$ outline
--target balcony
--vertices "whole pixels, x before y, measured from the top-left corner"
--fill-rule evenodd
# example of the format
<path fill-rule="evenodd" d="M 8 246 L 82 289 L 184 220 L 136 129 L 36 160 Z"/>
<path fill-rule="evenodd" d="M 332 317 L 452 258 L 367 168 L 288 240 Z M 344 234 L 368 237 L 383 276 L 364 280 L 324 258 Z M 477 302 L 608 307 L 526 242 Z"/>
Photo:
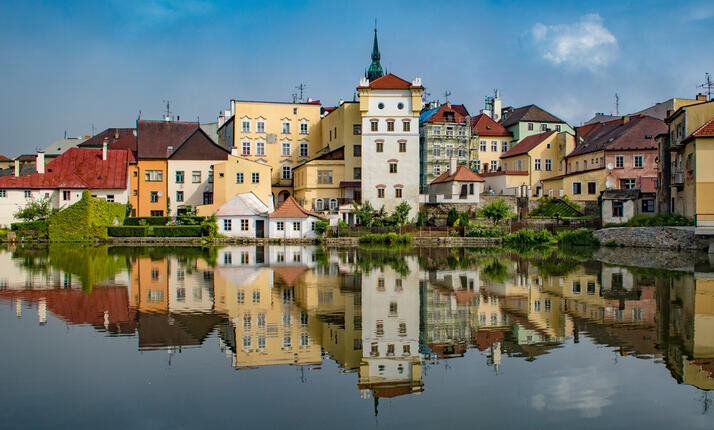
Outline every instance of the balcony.
<path fill-rule="evenodd" d="M 680 187 L 684 185 L 684 174 L 682 170 L 673 170 L 671 176 L 671 185 Z"/>

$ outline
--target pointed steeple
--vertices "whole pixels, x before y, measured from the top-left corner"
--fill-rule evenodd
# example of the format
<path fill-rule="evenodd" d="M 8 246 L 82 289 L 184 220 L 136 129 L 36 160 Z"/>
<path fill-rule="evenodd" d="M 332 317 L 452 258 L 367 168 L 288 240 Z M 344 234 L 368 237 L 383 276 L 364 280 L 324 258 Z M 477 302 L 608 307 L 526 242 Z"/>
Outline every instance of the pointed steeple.
<path fill-rule="evenodd" d="M 368 70 L 366 76 L 370 82 L 384 75 L 384 73 L 380 61 L 381 57 L 378 46 L 377 31 L 377 27 L 374 30 L 374 37 L 373 48 L 371 56 L 372 61 Z"/>

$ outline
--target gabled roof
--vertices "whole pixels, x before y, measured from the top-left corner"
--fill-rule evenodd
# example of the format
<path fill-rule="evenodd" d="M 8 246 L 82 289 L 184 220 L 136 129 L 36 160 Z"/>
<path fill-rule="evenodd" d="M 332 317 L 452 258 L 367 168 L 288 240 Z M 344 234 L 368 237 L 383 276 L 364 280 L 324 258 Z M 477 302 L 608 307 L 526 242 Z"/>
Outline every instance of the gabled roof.
<path fill-rule="evenodd" d="M 219 208 L 215 214 L 217 216 L 267 216 L 270 212 L 270 208 L 259 199 L 253 192 L 238 194 Z"/>
<path fill-rule="evenodd" d="M 646 116 L 636 116 L 617 121 L 613 121 L 601 124 L 589 132 L 578 145 L 567 157 L 607 150 L 650 150 L 659 148 L 654 137 L 662 133 L 666 133 L 668 128 L 664 121 Z"/>
<path fill-rule="evenodd" d="M 292 196 L 288 196 L 284 202 L 273 212 L 268 216 L 271 218 L 306 218 L 310 216 L 321 218 L 321 216 L 305 209 L 301 206 L 298 203 Z"/>
<path fill-rule="evenodd" d="M 403 79 L 393 74 L 389 73 L 370 82 L 368 86 L 361 86 L 357 88 L 385 89 L 401 89 L 424 88 L 421 86 L 413 86 L 410 82 Z"/>
<path fill-rule="evenodd" d="M 31 175 L 19 177 L 11 176 L 0 177 L 0 188 L 9 189 L 57 189 L 61 188 L 74 189 L 127 189 L 128 162 L 131 156 L 128 150 L 107 150 L 107 160 L 102 160 L 102 150 L 83 148 L 71 148 L 66 152 L 50 162 L 46 166 L 45 173 L 35 173 Z"/>
<path fill-rule="evenodd" d="M 23 154 L 15 158 L 16 161 L 25 162 L 35 162 L 37 156 L 34 154 Z"/>
<path fill-rule="evenodd" d="M 63 153 L 67 151 L 68 149 L 79 146 L 82 143 L 87 140 L 87 137 L 80 137 L 78 138 L 66 138 L 60 139 L 47 146 L 44 150 L 45 154 L 49 156 L 55 156 Z"/>
<path fill-rule="evenodd" d="M 79 147 L 84 148 L 101 148 L 105 140 L 107 141 L 108 147 L 123 137 L 130 134 L 134 134 L 135 130 L 134 128 L 109 128 L 80 143 Z"/>
<path fill-rule="evenodd" d="M 341 146 L 333 150 L 317 156 L 296 165 L 293 170 L 308 163 L 312 161 L 321 160 L 344 160 L 344 146 Z"/>
<path fill-rule="evenodd" d="M 286 285 L 290 286 L 294 286 L 295 284 L 302 276 L 308 269 L 306 266 L 271 266 L 270 268 Z"/>
<path fill-rule="evenodd" d="M 137 120 L 137 144 L 138 148 L 137 159 L 167 159 L 199 126 L 198 122 L 156 121 Z"/>
<path fill-rule="evenodd" d="M 216 144 L 206 133 L 206 132 L 198 126 L 187 138 L 171 151 L 167 158 L 178 160 L 227 160 L 230 153 L 227 149 Z"/>
<path fill-rule="evenodd" d="M 0 162 L 2 162 L 13 161 L 11 160 L 5 156 L 1 155 L 0 156 Z"/>
<path fill-rule="evenodd" d="M 486 114 L 481 114 L 471 118 L 472 133 L 482 136 L 512 136 L 512 134 L 505 128 Z"/>
<path fill-rule="evenodd" d="M 693 138 L 714 137 L 714 117 L 712 119 L 705 123 L 691 134 L 691 135 L 684 139 L 685 142 Z"/>
<path fill-rule="evenodd" d="M 465 166 L 461 165 L 456 170 L 454 174 L 451 174 L 450 170 L 448 170 L 444 173 L 432 181 L 431 184 L 435 184 L 440 183 L 453 181 L 464 182 L 484 182 L 483 178 Z"/>
<path fill-rule="evenodd" d="M 429 110 L 420 114 L 419 120 L 420 124 L 424 122 L 435 123 L 444 123 L 448 122 L 459 123 L 466 123 L 466 117 L 468 113 L 466 109 L 463 105 L 454 105 L 444 104 L 436 108 Z M 453 113 L 453 121 L 447 121 L 446 115 L 448 112 Z"/>
<path fill-rule="evenodd" d="M 508 151 L 499 158 L 507 158 L 528 153 L 531 150 L 548 138 L 557 132 L 554 130 L 549 130 L 549 131 L 534 135 L 528 136 L 520 140 L 518 144 L 513 147 Z"/>
<path fill-rule="evenodd" d="M 537 106 L 532 104 L 515 109 L 509 113 L 507 117 L 501 120 L 500 124 L 504 127 L 507 128 L 519 122 L 542 122 L 561 123 L 565 124 L 565 121 L 562 120 Z"/>

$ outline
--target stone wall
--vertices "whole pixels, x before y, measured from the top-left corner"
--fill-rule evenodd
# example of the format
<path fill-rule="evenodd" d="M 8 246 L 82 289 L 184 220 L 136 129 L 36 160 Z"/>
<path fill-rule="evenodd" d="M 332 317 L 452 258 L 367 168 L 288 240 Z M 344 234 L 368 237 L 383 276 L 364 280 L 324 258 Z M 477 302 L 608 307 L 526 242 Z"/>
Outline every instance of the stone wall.
<path fill-rule="evenodd" d="M 695 227 L 614 227 L 595 231 L 594 236 L 600 240 L 602 244 L 613 242 L 619 246 L 631 247 L 654 248 L 659 248 L 677 250 L 704 250 L 708 249 L 710 240 L 708 237 L 695 236 Z"/>

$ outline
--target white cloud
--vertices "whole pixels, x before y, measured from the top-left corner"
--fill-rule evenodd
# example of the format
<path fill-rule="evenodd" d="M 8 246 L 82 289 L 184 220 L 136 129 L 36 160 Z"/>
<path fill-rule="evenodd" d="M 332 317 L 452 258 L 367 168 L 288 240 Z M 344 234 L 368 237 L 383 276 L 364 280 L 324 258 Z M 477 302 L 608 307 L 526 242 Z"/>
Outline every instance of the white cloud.
<path fill-rule="evenodd" d="M 591 367 L 586 369 L 572 369 L 565 374 L 549 378 L 547 383 L 544 382 L 538 386 L 546 387 L 545 392 L 538 393 L 531 395 L 531 407 L 537 411 L 550 410 L 560 411 L 573 410 L 578 411 L 581 416 L 585 418 L 599 417 L 605 408 L 612 404 L 612 398 L 615 394 L 615 382 L 607 376 L 601 374 Z"/>
<path fill-rule="evenodd" d="M 531 37 L 540 57 L 556 65 L 574 68 L 585 68 L 592 71 L 607 66 L 617 58 L 618 52 L 618 43 L 616 37 L 604 26 L 602 17 L 598 14 L 589 14 L 582 17 L 578 21 L 571 24 L 545 25 L 541 23 L 536 23 L 530 33 Z"/>

